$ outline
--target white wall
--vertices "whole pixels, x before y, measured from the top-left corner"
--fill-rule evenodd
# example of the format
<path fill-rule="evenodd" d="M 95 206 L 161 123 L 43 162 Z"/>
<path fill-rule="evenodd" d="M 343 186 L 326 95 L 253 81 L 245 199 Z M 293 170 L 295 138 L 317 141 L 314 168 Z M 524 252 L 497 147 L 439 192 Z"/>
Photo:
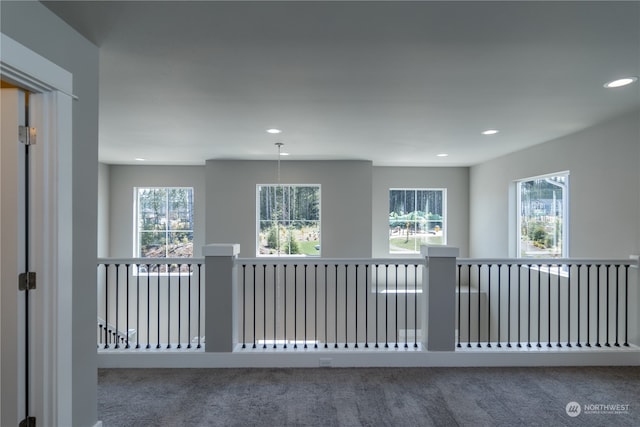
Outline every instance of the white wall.
<path fill-rule="evenodd" d="M 141 187 L 186 186 L 194 188 L 194 256 L 200 258 L 205 234 L 205 209 L 206 205 L 205 170 L 204 166 L 142 166 L 110 165 L 110 213 L 109 218 L 110 240 L 109 257 L 133 257 L 134 219 L 133 205 L 134 201 L 134 187 Z"/>
<path fill-rule="evenodd" d="M 582 131 L 472 167 L 470 173 L 470 256 L 475 257 L 498 257 L 515 256 L 515 191 L 514 180 L 544 174 L 568 170 L 570 174 L 570 204 L 569 257 L 625 258 L 640 251 L 640 189 L 639 184 L 640 112 L 635 111 Z"/>
<path fill-rule="evenodd" d="M 97 419 L 97 356 L 95 352 L 95 332 L 96 306 L 86 301 L 96 301 L 96 286 L 87 286 L 86 277 L 95 277 L 95 265 L 97 250 L 97 210 L 98 106 L 98 48 L 82 37 L 40 3 L 33 1 L 20 2 L 2 1 L 0 15 L 2 32 L 32 50 L 73 74 L 73 90 L 79 99 L 73 102 L 73 157 L 69 161 L 73 176 L 73 211 L 68 213 L 73 216 L 73 253 L 67 255 L 73 258 L 73 329 L 66 338 L 72 349 L 73 358 L 72 377 L 72 418 L 74 426 L 90 426 L 95 424 Z"/>
<path fill-rule="evenodd" d="M 371 258 L 371 206 L 372 166 L 370 161 L 281 161 L 281 182 L 285 184 L 321 184 L 321 234 L 322 256 L 330 258 Z M 256 257 L 256 184 L 277 184 L 277 170 L 275 161 L 208 160 L 206 164 L 207 208 L 206 243 L 239 243 L 241 247 L 240 257 Z"/>
<path fill-rule="evenodd" d="M 447 245 L 460 247 L 460 257 L 466 257 L 468 253 L 469 209 L 469 169 L 465 167 L 450 168 L 394 167 L 374 167 L 373 172 L 372 233 L 373 257 L 389 257 L 388 244 L 388 224 L 389 188 L 447 188 Z"/>

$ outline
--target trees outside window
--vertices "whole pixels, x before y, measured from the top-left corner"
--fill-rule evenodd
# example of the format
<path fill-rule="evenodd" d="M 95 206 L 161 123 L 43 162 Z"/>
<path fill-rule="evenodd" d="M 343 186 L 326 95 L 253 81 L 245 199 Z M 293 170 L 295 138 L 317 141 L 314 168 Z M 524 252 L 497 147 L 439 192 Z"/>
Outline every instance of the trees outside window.
<path fill-rule="evenodd" d="M 518 236 L 518 257 L 537 258 L 568 258 L 568 200 L 569 172 L 562 172 L 553 174 L 524 179 L 517 182 Z"/>
<path fill-rule="evenodd" d="M 134 248 L 134 256 L 145 258 L 177 258 L 193 256 L 193 188 L 187 187 L 167 187 L 163 188 L 134 188 L 136 224 Z"/>
<path fill-rule="evenodd" d="M 446 189 L 420 189 L 398 188 L 389 190 L 389 253 L 420 253 L 420 245 L 446 245 Z"/>
<path fill-rule="evenodd" d="M 257 186 L 257 256 L 303 255 L 312 256 L 319 256 L 321 247 L 320 238 L 320 185 L 276 185 L 266 184 Z"/>

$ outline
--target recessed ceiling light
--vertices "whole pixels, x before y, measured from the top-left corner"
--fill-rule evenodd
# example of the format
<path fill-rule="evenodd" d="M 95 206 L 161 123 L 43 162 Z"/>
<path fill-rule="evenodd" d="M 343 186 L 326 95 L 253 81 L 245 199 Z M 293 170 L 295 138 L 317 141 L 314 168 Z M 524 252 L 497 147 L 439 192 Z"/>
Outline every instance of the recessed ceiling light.
<path fill-rule="evenodd" d="M 286 152 L 282 152 L 281 151 L 280 156 L 289 156 L 290 154 Z"/>
<path fill-rule="evenodd" d="M 483 135 L 493 135 L 498 133 L 499 131 L 495 129 L 489 129 L 482 132 Z"/>
<path fill-rule="evenodd" d="M 450 156 L 446 153 L 441 153 L 436 155 L 438 157 L 446 157 Z"/>
<path fill-rule="evenodd" d="M 136 161 L 140 161 L 141 162 L 147 160 L 143 158 L 135 158 Z"/>
<path fill-rule="evenodd" d="M 274 128 L 269 128 L 271 129 L 267 129 L 267 132 L 271 134 L 278 134 L 282 132 L 280 129 Z"/>
<path fill-rule="evenodd" d="M 606 88 L 615 88 L 624 86 L 628 85 L 637 81 L 639 79 L 636 77 L 625 77 L 627 78 L 623 78 L 611 81 L 604 84 L 605 89 Z"/>

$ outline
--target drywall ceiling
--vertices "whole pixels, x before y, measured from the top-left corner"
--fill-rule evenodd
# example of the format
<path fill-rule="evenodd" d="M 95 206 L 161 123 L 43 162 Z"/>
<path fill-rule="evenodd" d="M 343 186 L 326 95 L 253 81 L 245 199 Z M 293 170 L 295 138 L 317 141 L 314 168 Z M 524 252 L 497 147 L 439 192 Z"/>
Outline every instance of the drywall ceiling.
<path fill-rule="evenodd" d="M 196 1 L 135 2 L 56 1 L 43 3 L 100 48 L 100 161 L 113 164 L 133 164 L 142 157 L 146 164 L 203 164 L 206 159 L 274 159 L 277 142 L 283 142 L 290 159 L 365 159 L 377 165 L 410 166 L 450 166 L 471 165 L 581 130 L 640 107 L 640 84 L 605 90 L 603 83 L 621 76 L 640 76 L 640 2 L 426 2 Z M 491 127 L 501 131 L 489 137 L 480 134 Z M 280 135 L 267 134 L 266 128 L 283 129 Z"/>

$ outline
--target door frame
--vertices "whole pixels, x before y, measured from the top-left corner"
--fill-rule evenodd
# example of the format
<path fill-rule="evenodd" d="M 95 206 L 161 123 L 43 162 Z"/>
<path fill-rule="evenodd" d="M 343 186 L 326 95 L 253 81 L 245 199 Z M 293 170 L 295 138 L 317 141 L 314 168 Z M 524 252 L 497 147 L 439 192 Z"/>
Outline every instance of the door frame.
<path fill-rule="evenodd" d="M 33 293 L 34 319 L 32 333 L 33 339 L 42 352 L 31 356 L 32 366 L 33 414 L 26 415 L 40 417 L 39 425 L 72 425 L 72 287 L 73 283 L 72 264 L 72 223 L 72 127 L 73 75 L 67 71 L 0 32 L 0 73 L 3 79 L 30 92 L 32 104 L 30 126 L 37 127 L 38 131 L 34 162 L 33 189 L 34 226 L 37 231 L 34 236 L 34 268 L 38 275 L 37 288 Z M 13 327 L 2 323 L 0 327 L 0 332 L 5 337 L 5 327 Z M 1 305 L 2 311 L 12 308 Z"/>

